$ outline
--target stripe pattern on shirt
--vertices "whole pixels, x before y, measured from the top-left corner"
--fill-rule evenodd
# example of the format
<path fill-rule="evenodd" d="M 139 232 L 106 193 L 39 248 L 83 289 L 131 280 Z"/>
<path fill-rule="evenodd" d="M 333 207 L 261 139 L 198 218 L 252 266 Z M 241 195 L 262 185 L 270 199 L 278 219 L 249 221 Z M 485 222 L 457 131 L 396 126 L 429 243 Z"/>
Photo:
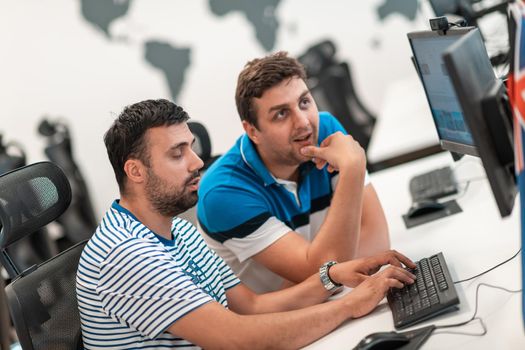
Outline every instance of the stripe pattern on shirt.
<path fill-rule="evenodd" d="M 106 214 L 96 232 L 85 248 L 80 260 L 77 276 L 77 293 L 84 345 L 86 349 L 172 348 L 195 349 L 194 345 L 165 331 L 171 325 L 186 314 L 211 301 L 215 301 L 227 308 L 226 290 L 240 282 L 221 258 L 211 251 L 193 225 L 179 218 L 174 219 L 172 229 L 173 241 L 165 240 L 154 234 L 131 214 L 115 202 L 113 206 Z"/>

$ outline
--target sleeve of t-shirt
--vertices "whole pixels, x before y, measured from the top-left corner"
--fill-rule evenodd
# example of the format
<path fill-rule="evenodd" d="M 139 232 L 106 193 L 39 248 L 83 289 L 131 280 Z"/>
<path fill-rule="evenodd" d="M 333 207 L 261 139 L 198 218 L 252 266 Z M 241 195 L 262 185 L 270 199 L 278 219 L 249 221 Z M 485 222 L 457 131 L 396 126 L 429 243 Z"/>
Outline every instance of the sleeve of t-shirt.
<path fill-rule="evenodd" d="M 223 285 L 226 290 L 231 288 L 240 283 L 240 281 L 231 269 L 220 256 L 207 245 L 202 235 L 192 223 L 176 216 L 173 220 L 174 229 L 179 232 L 178 234 L 189 238 L 187 239 L 192 242 L 190 248 L 198 251 L 202 258 L 202 259 L 207 261 L 211 259 L 215 262 L 214 266 L 217 266 L 221 279 Z"/>
<path fill-rule="evenodd" d="M 270 210 L 263 197 L 256 189 L 248 188 L 242 188 L 242 185 L 233 186 L 229 185 L 219 185 L 203 195 L 200 199 L 198 207 L 198 220 L 203 230 L 213 239 L 222 243 L 227 240 L 233 238 L 243 238 L 256 230 L 266 222 L 271 216 Z"/>
<path fill-rule="evenodd" d="M 213 299 L 192 282 L 191 278 L 175 265 L 168 252 L 164 251 L 154 244 L 136 239 L 130 239 L 114 247 L 110 252 L 100 268 L 101 273 L 97 290 L 101 297 L 102 304 L 105 311 L 109 316 L 135 329 L 144 336 L 149 338 L 154 339 L 166 330 L 169 326 L 188 313 L 209 302 Z"/>
<path fill-rule="evenodd" d="M 235 286 L 240 283 L 240 281 L 231 269 L 225 262 L 222 258 L 219 257 L 216 253 L 212 251 L 215 257 L 216 263 L 219 269 L 219 271 L 225 290 L 227 290 Z"/>
<path fill-rule="evenodd" d="M 239 186 L 234 188 L 230 186 L 219 186 L 205 193 L 199 204 L 198 213 L 199 224 L 209 237 L 223 244 L 235 254 L 239 261 L 243 261 L 263 250 L 292 229 L 272 215 L 262 195 L 253 190 L 244 189 Z"/>

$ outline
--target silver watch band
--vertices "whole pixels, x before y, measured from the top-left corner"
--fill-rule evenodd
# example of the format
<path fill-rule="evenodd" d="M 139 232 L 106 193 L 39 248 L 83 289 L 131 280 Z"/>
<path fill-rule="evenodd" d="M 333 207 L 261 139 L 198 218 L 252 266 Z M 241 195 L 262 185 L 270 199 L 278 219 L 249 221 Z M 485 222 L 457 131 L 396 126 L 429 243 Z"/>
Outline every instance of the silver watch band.
<path fill-rule="evenodd" d="M 329 269 L 334 265 L 338 263 L 335 261 L 329 261 L 325 263 L 320 267 L 319 272 L 321 282 L 326 290 L 333 293 L 337 291 L 342 285 L 332 280 L 329 275 Z"/>

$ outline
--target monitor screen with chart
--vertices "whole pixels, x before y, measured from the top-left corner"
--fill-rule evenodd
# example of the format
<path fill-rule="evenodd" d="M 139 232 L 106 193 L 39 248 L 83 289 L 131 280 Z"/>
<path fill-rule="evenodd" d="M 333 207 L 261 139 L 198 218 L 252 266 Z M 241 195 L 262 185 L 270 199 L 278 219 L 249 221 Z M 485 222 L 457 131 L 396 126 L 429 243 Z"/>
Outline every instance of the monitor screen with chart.
<path fill-rule="evenodd" d="M 446 49 L 456 42 L 462 37 L 474 29 L 473 27 L 466 27 L 447 31 L 445 34 L 435 31 L 428 30 L 408 33 L 408 37 L 413 54 L 414 62 L 422 83 L 437 131 L 440 143 L 443 149 L 462 154 L 477 156 L 478 152 L 473 138 L 464 118 L 463 111 L 457 97 L 449 75 L 445 67 L 442 56 Z"/>

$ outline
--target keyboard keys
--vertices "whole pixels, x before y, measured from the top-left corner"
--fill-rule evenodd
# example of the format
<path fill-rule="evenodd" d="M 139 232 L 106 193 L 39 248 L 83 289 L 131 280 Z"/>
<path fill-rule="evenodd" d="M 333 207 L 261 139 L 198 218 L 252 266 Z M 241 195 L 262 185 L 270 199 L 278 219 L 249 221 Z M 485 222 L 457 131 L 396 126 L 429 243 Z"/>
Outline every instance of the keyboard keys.
<path fill-rule="evenodd" d="M 442 168 L 436 169 L 426 173 L 415 176 L 410 180 L 409 187 L 412 198 L 414 202 L 421 200 L 436 199 L 444 197 L 458 192 L 457 183 L 454 177 L 452 169 L 448 166 Z"/>
<path fill-rule="evenodd" d="M 455 288 L 451 281 L 450 275 L 444 259 L 442 253 L 426 258 L 422 259 L 416 263 L 416 269 L 410 271 L 416 275 L 416 279 L 414 284 L 408 285 L 401 289 L 392 289 L 387 296 L 388 301 L 393 314 L 395 327 L 400 328 L 414 324 L 445 310 L 455 307 L 459 302 Z"/>

